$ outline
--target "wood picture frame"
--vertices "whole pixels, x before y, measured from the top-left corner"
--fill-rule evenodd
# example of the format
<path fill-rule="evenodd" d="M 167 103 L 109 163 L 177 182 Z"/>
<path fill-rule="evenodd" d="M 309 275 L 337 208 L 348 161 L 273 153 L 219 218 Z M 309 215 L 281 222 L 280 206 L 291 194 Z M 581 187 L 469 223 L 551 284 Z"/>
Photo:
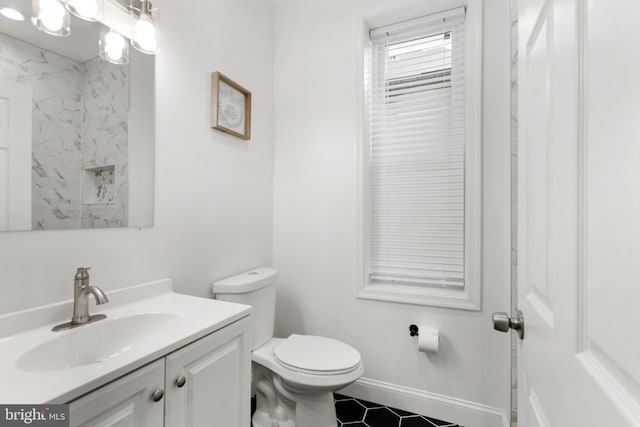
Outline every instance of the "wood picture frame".
<path fill-rule="evenodd" d="M 249 140 L 251 135 L 251 92 L 247 90 L 221 73 L 217 71 L 212 73 L 211 99 L 212 127 L 216 129 L 244 140 Z"/>

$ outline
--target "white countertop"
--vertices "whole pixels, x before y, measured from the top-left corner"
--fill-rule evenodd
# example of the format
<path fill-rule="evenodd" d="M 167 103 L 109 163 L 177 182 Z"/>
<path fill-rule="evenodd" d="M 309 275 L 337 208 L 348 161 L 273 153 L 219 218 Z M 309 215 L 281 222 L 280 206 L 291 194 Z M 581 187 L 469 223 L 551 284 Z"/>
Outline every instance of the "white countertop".
<path fill-rule="evenodd" d="M 249 315 L 252 308 L 248 306 L 173 293 L 170 279 L 166 279 L 106 293 L 111 302 L 100 306 L 91 305 L 90 314 L 107 314 L 107 319 L 66 331 L 52 332 L 51 328 L 55 325 L 70 320 L 73 303 L 69 301 L 0 316 L 0 404 L 66 403 L 80 396 L 198 339 Z M 81 332 L 90 337 L 94 329 L 97 335 L 106 330 L 102 323 L 126 318 L 127 324 L 137 321 L 139 315 L 149 313 L 170 314 L 171 322 L 165 322 L 151 334 L 137 337 L 135 327 L 118 332 L 132 337 L 132 344 L 122 348 L 104 360 L 64 369 L 35 369 L 25 367 L 25 354 L 39 346 L 46 349 L 48 342 L 68 334 Z M 31 353 L 41 357 L 37 349 Z M 108 340 L 108 336 L 98 338 Z"/>

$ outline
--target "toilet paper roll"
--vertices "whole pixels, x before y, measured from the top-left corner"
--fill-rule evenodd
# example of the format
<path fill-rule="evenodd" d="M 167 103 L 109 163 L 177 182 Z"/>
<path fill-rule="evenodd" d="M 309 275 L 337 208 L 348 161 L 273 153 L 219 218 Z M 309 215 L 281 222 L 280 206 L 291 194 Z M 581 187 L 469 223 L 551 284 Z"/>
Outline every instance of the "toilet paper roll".
<path fill-rule="evenodd" d="M 439 331 L 434 328 L 422 325 L 419 325 L 418 346 L 418 351 L 426 353 L 437 353 L 439 348 Z"/>

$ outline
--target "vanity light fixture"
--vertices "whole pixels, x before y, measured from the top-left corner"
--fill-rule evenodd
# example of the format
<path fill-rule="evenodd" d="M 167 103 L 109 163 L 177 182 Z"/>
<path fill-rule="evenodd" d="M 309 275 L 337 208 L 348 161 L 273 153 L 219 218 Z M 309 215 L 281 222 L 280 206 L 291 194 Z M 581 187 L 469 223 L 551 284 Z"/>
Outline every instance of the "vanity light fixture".
<path fill-rule="evenodd" d="M 24 21 L 25 17 L 24 16 L 19 10 L 9 7 L 0 7 L 0 14 L 5 17 L 11 20 L 16 21 Z"/>
<path fill-rule="evenodd" d="M 131 41 L 131 45 L 140 52 L 148 54 L 155 54 L 157 45 L 156 28 L 154 20 L 153 12 L 158 10 L 153 8 L 152 3 L 147 0 L 131 0 L 130 9 L 133 14 L 137 17 L 134 30 L 134 35 Z"/>
<path fill-rule="evenodd" d="M 129 62 L 129 47 L 125 37 L 110 28 L 106 26 L 102 26 L 99 43 L 99 53 L 101 58 L 111 63 L 119 65 L 125 64 Z"/>
<path fill-rule="evenodd" d="M 57 36 L 70 36 L 70 12 L 81 19 L 89 21 L 100 21 L 104 18 L 105 12 L 104 0 L 32 0 L 32 22 L 37 28 L 46 33 Z M 157 39 L 155 17 L 157 11 L 149 0 L 129 0 L 128 5 L 122 5 L 123 0 L 115 0 L 116 4 L 124 8 L 135 18 L 133 36 L 130 41 L 131 45 L 140 52 L 147 54 L 155 54 L 157 46 Z M 99 49 L 100 57 L 109 62 L 116 64 L 125 64 L 129 62 L 129 48 L 125 38 L 119 33 L 103 25 L 99 43 Z M 9 8 L 0 8 L 0 13 L 8 18 L 16 20 L 25 19 L 19 11 Z"/>
<path fill-rule="evenodd" d="M 104 15 L 104 0 L 65 0 L 65 7 L 74 15 L 84 20 L 94 22 L 101 20 Z"/>
<path fill-rule="evenodd" d="M 70 15 L 61 2 L 57 0 L 33 0 L 32 5 L 32 23 L 40 30 L 51 35 L 65 37 L 70 35 Z"/>

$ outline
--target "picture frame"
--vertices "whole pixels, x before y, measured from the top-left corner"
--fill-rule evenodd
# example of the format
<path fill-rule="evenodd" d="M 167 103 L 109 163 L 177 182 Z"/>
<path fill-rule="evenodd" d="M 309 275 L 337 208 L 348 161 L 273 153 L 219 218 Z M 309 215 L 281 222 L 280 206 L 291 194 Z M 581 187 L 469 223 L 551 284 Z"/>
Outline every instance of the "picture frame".
<path fill-rule="evenodd" d="M 211 98 L 212 128 L 216 129 L 244 140 L 249 140 L 251 136 L 251 92 L 241 86 L 218 71 L 212 73 L 212 94 Z"/>

